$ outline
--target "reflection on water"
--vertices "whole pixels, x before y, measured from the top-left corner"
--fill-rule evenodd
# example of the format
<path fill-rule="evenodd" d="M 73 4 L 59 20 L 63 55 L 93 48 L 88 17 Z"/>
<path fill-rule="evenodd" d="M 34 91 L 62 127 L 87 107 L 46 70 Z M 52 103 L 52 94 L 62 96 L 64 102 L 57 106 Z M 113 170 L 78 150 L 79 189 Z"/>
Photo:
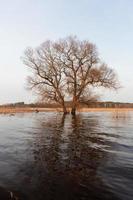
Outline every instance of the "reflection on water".
<path fill-rule="evenodd" d="M 37 200 L 57 200 L 79 200 L 77 199 L 90 200 L 104 199 L 111 200 L 133 200 L 133 194 L 132 187 L 133 183 L 133 158 L 132 154 L 133 150 L 133 113 L 130 113 L 130 117 L 122 117 L 112 118 L 112 113 L 90 113 L 78 114 L 75 118 L 70 115 L 62 116 L 62 114 L 50 113 L 41 113 L 35 114 L 32 113 L 28 114 L 17 114 L 14 116 L 0 116 L 0 185 L 6 189 L 16 192 L 20 197 L 20 199 Z"/>
<path fill-rule="evenodd" d="M 124 111 L 116 110 L 112 112 L 112 115 L 114 119 L 118 119 L 121 118 L 121 120 L 124 120 L 122 121 L 127 120 L 130 118 L 130 112 L 128 111 Z"/>

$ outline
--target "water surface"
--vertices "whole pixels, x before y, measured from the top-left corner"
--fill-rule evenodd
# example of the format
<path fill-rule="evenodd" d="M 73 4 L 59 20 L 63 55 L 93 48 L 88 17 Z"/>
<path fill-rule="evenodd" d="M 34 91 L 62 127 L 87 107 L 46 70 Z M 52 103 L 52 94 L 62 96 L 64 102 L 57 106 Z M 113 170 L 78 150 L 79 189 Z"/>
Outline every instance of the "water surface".
<path fill-rule="evenodd" d="M 62 114 L 56 113 L 39 113 L 17 114 L 15 116 L 3 115 L 0 116 L 0 186 L 6 189 L 14 192 L 23 200 L 76 200 L 129 200 L 133 200 L 133 113 L 131 112 L 122 114 L 109 112 L 93 113 L 81 113 L 74 117 L 70 115 L 63 116 Z"/>

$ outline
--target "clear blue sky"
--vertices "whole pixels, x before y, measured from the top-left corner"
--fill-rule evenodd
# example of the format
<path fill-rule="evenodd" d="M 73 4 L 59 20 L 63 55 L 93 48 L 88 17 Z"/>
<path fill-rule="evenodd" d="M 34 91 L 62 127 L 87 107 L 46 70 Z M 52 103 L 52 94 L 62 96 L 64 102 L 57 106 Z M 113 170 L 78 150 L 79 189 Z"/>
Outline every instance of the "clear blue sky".
<path fill-rule="evenodd" d="M 118 92 L 105 91 L 101 90 L 102 98 L 104 100 L 108 100 L 129 102 L 133 102 L 133 26 L 133 0 L 11 0 L 0 0 L 0 95 L 0 104 L 3 103 L 20 101 L 31 102 L 34 98 L 30 92 L 25 90 L 26 75 L 28 75 L 28 71 L 20 59 L 26 47 L 29 46 L 35 47 L 47 39 L 57 39 L 61 37 L 65 37 L 71 34 L 76 35 L 81 39 L 87 39 L 96 44 L 98 48 L 101 57 L 109 66 L 114 68 L 118 74 L 122 87 Z"/>

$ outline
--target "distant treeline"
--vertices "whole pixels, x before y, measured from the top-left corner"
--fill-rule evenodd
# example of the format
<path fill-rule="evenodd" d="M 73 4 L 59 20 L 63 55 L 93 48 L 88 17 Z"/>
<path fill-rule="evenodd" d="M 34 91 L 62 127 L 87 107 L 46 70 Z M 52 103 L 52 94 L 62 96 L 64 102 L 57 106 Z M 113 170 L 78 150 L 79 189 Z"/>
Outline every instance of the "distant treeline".
<path fill-rule="evenodd" d="M 86 106 L 82 105 L 83 107 L 94 108 L 133 108 L 133 103 L 128 103 L 114 102 L 92 102 L 87 105 Z"/>
<path fill-rule="evenodd" d="M 87 104 L 83 104 L 81 103 L 77 106 L 80 108 L 133 108 L 133 103 L 127 103 L 115 102 L 107 101 L 105 102 L 91 102 Z M 59 104 L 53 103 L 34 103 L 26 104 L 23 102 L 15 102 L 17 103 L 12 103 L 8 104 L 0 105 L 0 107 L 13 107 L 11 108 L 19 107 L 23 107 L 23 108 L 27 107 L 36 108 L 36 107 L 41 108 L 59 108 L 60 106 Z M 66 106 L 67 107 L 71 107 L 71 102 L 67 101 L 69 102 L 65 102 Z"/>

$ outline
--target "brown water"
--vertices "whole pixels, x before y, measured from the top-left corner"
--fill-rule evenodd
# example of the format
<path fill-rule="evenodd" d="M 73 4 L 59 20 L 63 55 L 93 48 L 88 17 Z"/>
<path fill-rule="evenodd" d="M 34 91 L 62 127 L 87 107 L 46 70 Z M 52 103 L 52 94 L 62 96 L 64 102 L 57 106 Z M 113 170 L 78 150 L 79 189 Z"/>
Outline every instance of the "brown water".
<path fill-rule="evenodd" d="M 125 115 L 117 113 L 116 116 L 114 114 L 105 112 L 99 113 L 93 113 L 78 114 L 75 118 L 70 115 L 63 117 L 62 114 L 50 113 L 42 113 L 16 114 L 15 116 L 3 115 L 0 116 L 0 186 L 6 189 L 14 192 L 23 200 L 80 200 L 133 200 L 133 113 L 131 112 L 124 114 Z"/>

